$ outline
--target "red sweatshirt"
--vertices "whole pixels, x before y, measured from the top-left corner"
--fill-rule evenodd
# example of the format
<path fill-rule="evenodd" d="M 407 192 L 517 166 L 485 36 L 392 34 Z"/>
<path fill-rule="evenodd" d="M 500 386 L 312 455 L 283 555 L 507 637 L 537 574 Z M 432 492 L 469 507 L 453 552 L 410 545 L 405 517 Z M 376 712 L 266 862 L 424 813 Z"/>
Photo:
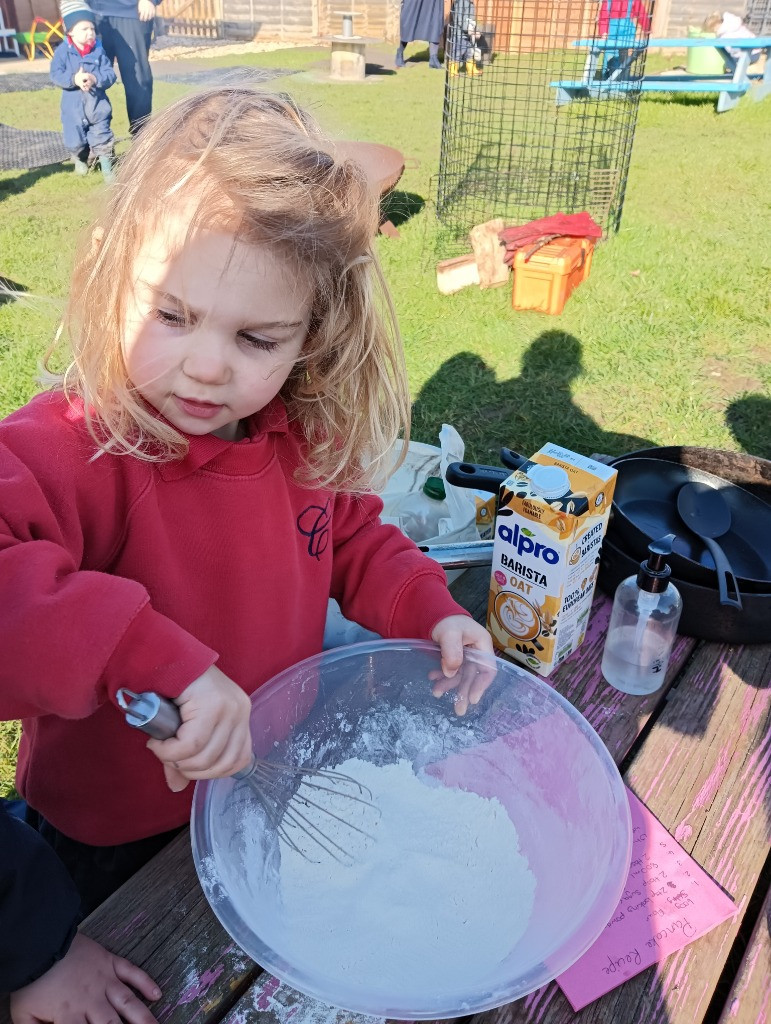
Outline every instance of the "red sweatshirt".
<path fill-rule="evenodd" d="M 602 0 L 598 16 L 598 27 L 600 36 L 605 36 L 608 32 L 610 19 L 624 19 L 628 17 L 629 11 L 629 0 Z M 631 0 L 631 16 L 644 32 L 649 32 L 651 27 L 651 21 L 646 7 L 642 0 Z"/>
<path fill-rule="evenodd" d="M 444 573 L 396 529 L 379 523 L 380 500 L 303 488 L 292 480 L 304 445 L 277 400 L 252 419 L 248 438 L 232 443 L 213 436 L 192 437 L 184 460 L 153 465 L 129 456 L 99 455 L 86 431 L 81 408 L 70 408 L 61 395 L 46 393 L 0 424 L 0 719 L 24 718 L 16 786 L 31 805 L 67 836 L 93 845 L 112 845 L 152 835 L 183 824 L 189 815 L 193 786 L 176 795 L 166 787 L 160 762 L 145 749 L 146 737 L 127 725 L 114 700 L 120 686 L 176 697 L 213 662 L 249 693 L 282 669 L 320 651 L 329 595 L 338 599 L 346 616 L 385 636 L 427 638 L 439 619 L 462 611 L 447 592 Z"/>

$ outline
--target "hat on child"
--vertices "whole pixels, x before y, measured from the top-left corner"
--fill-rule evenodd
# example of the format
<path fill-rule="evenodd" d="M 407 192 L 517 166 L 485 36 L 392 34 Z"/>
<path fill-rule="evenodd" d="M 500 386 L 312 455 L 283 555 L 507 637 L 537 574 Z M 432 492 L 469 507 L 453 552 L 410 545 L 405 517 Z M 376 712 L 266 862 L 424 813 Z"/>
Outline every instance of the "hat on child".
<path fill-rule="evenodd" d="M 60 5 L 60 11 L 65 31 L 69 32 L 78 22 L 85 21 L 95 24 L 95 17 L 94 13 L 85 0 L 61 0 Z"/>

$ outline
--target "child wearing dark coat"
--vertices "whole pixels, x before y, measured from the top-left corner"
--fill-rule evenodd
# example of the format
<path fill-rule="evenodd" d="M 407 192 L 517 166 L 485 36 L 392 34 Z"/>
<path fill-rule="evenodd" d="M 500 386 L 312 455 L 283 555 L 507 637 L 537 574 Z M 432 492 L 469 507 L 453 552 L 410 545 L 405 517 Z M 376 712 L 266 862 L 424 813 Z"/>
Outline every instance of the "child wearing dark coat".
<path fill-rule="evenodd" d="M 72 155 L 76 174 L 87 174 L 89 152 L 99 161 L 105 180 L 112 181 L 112 170 L 114 138 L 111 128 L 112 108 L 105 91 L 116 82 L 116 74 L 95 33 L 95 16 L 86 3 L 75 0 L 65 0 L 62 4 L 62 18 L 67 37 L 56 49 L 51 63 L 50 74 L 52 81 L 62 89 L 61 116 L 65 145 Z"/>
<path fill-rule="evenodd" d="M 156 1024 L 156 1019 L 134 992 L 156 1001 L 162 994 L 153 980 L 141 969 L 109 951 L 76 930 L 80 915 L 80 896 L 65 867 L 45 839 L 11 812 L 11 804 L 0 798 L 0 993 L 10 994 L 10 1013 L 13 1024 L 33 1024 L 37 1021 L 65 1024 L 74 1020 L 124 1020 L 136 1024 Z"/>

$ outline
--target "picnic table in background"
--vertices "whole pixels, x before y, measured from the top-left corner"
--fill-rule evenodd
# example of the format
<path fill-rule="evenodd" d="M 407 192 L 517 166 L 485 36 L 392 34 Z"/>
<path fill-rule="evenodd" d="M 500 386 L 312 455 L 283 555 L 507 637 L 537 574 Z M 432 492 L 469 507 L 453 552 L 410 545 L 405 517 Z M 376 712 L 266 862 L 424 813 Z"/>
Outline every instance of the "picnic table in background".
<path fill-rule="evenodd" d="M 718 93 L 717 112 L 723 112 L 733 108 L 750 89 L 753 79 L 761 79 L 754 91 L 755 100 L 760 100 L 771 93 L 771 35 L 748 38 L 664 38 L 630 43 L 622 63 L 606 77 L 596 75 L 605 51 L 619 51 L 619 42 L 609 39 L 578 40 L 572 45 L 589 50 L 582 79 L 554 81 L 549 84 L 556 89 L 556 105 L 561 106 L 580 98 L 602 99 L 618 97 L 628 93 L 645 92 Z M 630 77 L 629 70 L 634 61 L 647 49 L 690 48 L 711 47 L 720 53 L 727 70 L 724 75 L 648 75 L 641 77 Z M 767 55 L 763 73 L 749 73 L 751 54 L 758 49 Z M 741 50 L 740 56 L 734 57 L 728 50 Z"/>
<path fill-rule="evenodd" d="M 767 869 L 771 748 L 771 644 L 754 646 L 730 645 L 678 637 L 663 688 L 644 698 L 622 694 L 603 682 L 599 666 L 612 602 L 602 594 L 596 594 L 584 644 L 553 673 L 548 682 L 582 712 L 602 738 L 631 788 L 686 850 L 733 898 L 739 913 L 709 933 L 575 1013 L 555 982 L 516 1002 L 466 1018 L 467 1024 L 698 1024 L 760 1024 L 768 1020 L 771 998 L 769 921 L 771 910 Z M 289 1024 L 369 1024 L 378 1020 L 335 1010 L 293 990 L 252 962 L 220 926 L 201 891 L 191 857 L 189 833 L 185 830 L 81 925 L 86 934 L 146 969 L 160 983 L 164 997 L 151 1008 L 161 1024 Z M 478 621 L 485 622 L 490 568 L 468 570 L 451 587 L 454 596 Z M 7 1024 L 7 1016 L 0 1007 L 0 1024 Z"/>

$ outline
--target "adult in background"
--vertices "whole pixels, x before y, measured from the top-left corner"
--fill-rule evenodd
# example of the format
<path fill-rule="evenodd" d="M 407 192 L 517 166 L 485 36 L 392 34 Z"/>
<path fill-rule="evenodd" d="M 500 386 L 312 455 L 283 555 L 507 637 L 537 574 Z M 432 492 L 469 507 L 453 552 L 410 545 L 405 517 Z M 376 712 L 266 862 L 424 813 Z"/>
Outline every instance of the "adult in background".
<path fill-rule="evenodd" d="M 444 13 L 442 0 L 402 0 L 400 16 L 400 42 L 395 59 L 395 67 L 405 67 L 404 49 L 409 42 L 416 40 L 426 40 L 429 44 L 429 67 L 436 69 L 442 68 L 438 56 L 439 44 L 443 29 Z"/>
<path fill-rule="evenodd" d="M 154 0 L 92 0 L 92 6 L 97 18 L 96 29 L 101 38 L 104 50 L 110 60 L 117 61 L 125 91 L 129 128 L 132 135 L 138 132 L 143 122 L 151 114 L 153 81 L 149 58 L 156 7 Z"/>

